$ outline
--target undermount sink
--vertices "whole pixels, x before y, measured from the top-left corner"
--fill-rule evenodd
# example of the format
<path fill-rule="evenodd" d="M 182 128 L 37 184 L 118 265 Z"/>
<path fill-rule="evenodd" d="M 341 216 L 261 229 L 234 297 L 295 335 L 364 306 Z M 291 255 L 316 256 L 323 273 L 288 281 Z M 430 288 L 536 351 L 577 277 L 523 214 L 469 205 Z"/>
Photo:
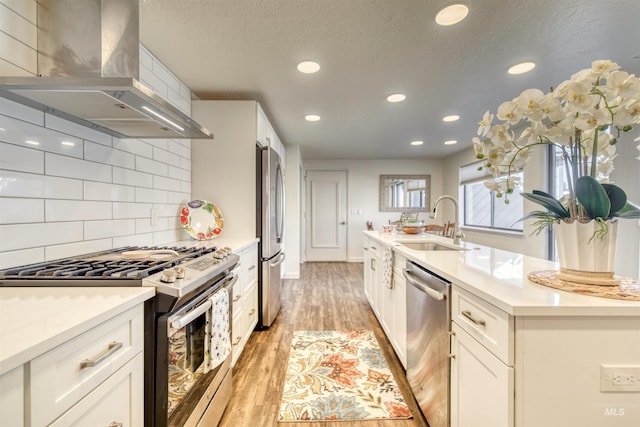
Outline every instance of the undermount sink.
<path fill-rule="evenodd" d="M 465 250 L 465 248 L 448 246 L 437 242 L 429 241 L 424 241 L 420 242 L 397 242 L 409 249 L 423 251 L 456 251 Z"/>

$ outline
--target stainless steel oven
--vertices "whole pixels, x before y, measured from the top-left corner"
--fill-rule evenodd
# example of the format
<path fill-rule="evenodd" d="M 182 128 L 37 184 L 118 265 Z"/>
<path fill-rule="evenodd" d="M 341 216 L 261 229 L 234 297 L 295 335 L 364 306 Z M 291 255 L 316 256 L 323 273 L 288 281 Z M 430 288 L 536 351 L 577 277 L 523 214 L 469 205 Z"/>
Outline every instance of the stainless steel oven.
<path fill-rule="evenodd" d="M 222 415 L 231 394 L 231 350 L 214 352 L 219 340 L 226 337 L 230 342 L 231 332 L 233 286 L 237 279 L 235 269 L 240 258 L 228 248 L 217 248 L 213 241 L 205 242 L 188 242 L 174 247 L 127 247 L 0 270 L 0 286 L 147 286 L 156 288 L 156 297 L 145 302 L 144 371 L 144 415 L 146 427 L 182 426 L 215 426 Z"/>
<path fill-rule="evenodd" d="M 184 426 L 215 425 L 221 416 L 230 395 L 232 382 L 230 367 L 231 363 L 230 320 L 232 316 L 230 301 L 233 295 L 233 286 L 237 279 L 236 275 L 229 275 L 174 311 L 160 315 L 157 320 L 156 341 L 155 394 L 155 426 Z M 216 310 L 214 301 L 224 301 L 227 308 L 225 313 Z M 214 353 L 221 346 L 227 346 L 229 351 L 217 358 Z M 226 325 L 226 334 L 221 338 L 220 325 Z"/>

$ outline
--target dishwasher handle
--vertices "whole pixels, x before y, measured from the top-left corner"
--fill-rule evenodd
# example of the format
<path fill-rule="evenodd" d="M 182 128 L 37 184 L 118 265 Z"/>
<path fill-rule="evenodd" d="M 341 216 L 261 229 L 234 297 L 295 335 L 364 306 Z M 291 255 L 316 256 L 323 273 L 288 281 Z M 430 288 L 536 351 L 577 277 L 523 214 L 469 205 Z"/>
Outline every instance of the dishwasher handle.
<path fill-rule="evenodd" d="M 403 270 L 403 275 L 409 284 L 413 285 L 415 287 L 432 298 L 439 301 L 443 300 L 447 297 L 445 294 L 437 291 L 429 287 L 420 281 L 415 279 L 411 275 L 411 271 L 407 269 Z"/>

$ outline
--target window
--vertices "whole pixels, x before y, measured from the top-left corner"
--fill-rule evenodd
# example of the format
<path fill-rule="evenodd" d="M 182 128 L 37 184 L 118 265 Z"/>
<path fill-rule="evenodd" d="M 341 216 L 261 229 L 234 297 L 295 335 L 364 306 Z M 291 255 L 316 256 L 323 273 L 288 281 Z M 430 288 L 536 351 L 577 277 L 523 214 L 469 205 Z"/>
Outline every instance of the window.
<path fill-rule="evenodd" d="M 489 177 L 485 170 L 478 170 L 482 163 L 478 162 L 468 165 L 462 166 L 460 172 L 460 192 L 462 199 L 463 225 L 491 229 L 518 231 L 523 231 L 523 222 L 519 221 L 524 215 L 524 199 L 519 196 L 520 189 L 516 189 L 514 193 L 509 196 L 509 201 L 507 205 L 504 198 L 498 198 L 484 185 L 484 181 Z M 520 177 L 522 186 L 523 180 L 523 173 L 511 174 Z"/>

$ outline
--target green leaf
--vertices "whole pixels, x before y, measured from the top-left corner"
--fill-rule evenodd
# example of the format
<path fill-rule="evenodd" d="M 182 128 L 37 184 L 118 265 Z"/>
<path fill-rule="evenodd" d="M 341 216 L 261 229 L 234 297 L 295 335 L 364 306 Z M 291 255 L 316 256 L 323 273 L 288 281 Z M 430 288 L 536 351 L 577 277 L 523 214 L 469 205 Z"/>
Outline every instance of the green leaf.
<path fill-rule="evenodd" d="M 608 219 L 611 211 L 611 203 L 607 194 L 607 193 L 601 184 L 593 177 L 586 175 L 579 178 L 576 182 L 576 197 L 583 207 L 591 219 L 601 218 L 604 219 Z"/>
<path fill-rule="evenodd" d="M 640 218 L 640 208 L 631 202 L 627 202 L 624 207 L 617 211 L 614 216 L 622 218 Z"/>
<path fill-rule="evenodd" d="M 569 218 L 569 213 L 559 201 L 546 193 L 536 190 L 532 193 L 521 193 L 522 197 L 533 202 L 538 204 L 549 210 L 555 217 L 560 218 Z"/>
<path fill-rule="evenodd" d="M 616 213 L 625 206 L 627 202 L 627 198 L 626 194 L 623 189 L 615 185 L 611 184 L 602 184 L 602 186 L 605 190 L 609 199 L 611 204 L 610 211 L 612 215 Z"/>

